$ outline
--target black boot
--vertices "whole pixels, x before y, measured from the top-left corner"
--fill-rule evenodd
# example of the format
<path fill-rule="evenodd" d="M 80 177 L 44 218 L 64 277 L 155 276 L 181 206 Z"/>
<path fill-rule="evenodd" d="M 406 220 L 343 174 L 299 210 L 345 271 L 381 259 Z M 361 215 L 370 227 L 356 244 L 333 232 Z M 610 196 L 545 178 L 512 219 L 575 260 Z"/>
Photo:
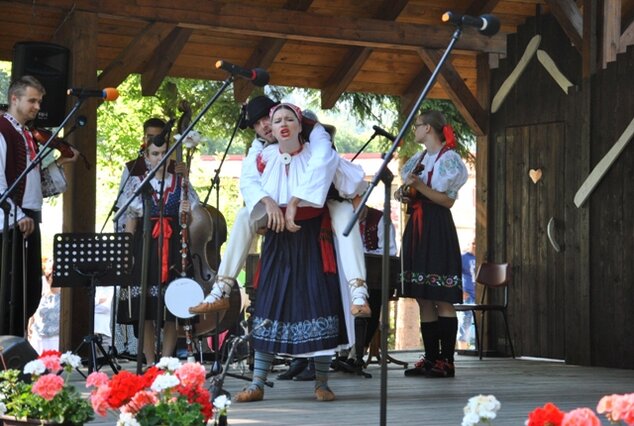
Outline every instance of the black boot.
<path fill-rule="evenodd" d="M 291 380 L 303 371 L 304 371 L 308 364 L 308 359 L 304 358 L 294 358 L 291 362 L 288 369 L 283 373 L 277 376 L 277 380 Z"/>
<path fill-rule="evenodd" d="M 458 325 L 458 321 L 456 317 L 439 317 L 438 321 L 439 327 L 439 333 L 441 346 L 441 350 L 439 358 L 428 373 L 427 377 L 439 377 L 437 378 L 451 377 L 455 377 L 454 354 L 456 341 L 456 337 Z"/>

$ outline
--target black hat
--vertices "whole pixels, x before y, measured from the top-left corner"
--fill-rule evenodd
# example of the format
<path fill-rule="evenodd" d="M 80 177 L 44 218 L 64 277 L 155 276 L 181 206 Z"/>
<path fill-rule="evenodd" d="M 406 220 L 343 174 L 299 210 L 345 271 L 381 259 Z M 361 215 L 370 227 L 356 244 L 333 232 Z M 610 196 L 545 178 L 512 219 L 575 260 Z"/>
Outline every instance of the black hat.
<path fill-rule="evenodd" d="M 257 96 L 249 101 L 246 107 L 246 116 L 242 121 L 240 125 L 240 129 L 245 129 L 248 127 L 252 128 L 255 123 L 264 116 L 268 116 L 270 109 L 274 106 L 278 105 L 279 103 L 272 100 L 266 96 Z"/>

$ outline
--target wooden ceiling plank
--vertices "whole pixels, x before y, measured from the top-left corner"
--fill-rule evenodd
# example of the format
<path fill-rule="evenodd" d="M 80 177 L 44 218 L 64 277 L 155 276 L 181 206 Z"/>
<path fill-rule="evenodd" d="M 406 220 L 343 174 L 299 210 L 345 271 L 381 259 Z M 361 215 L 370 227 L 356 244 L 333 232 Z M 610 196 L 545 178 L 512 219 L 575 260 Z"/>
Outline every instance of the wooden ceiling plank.
<path fill-rule="evenodd" d="M 487 134 L 488 129 L 487 124 L 487 114 L 451 63 L 446 62 L 443 66 L 438 74 L 438 80 L 441 84 L 456 107 L 475 134 L 479 136 Z M 435 69 L 441 58 L 441 54 L 439 51 L 420 48 L 418 52 L 421 58 L 429 69 Z"/>
<path fill-rule="evenodd" d="M 277 55 L 282 49 L 286 41 L 281 39 L 268 38 L 264 38 L 254 49 L 252 54 L 247 61 L 245 65 L 246 68 L 252 68 L 259 67 L 267 69 L 272 65 Z M 243 80 L 234 80 L 234 99 L 238 102 L 245 102 L 253 90 L 253 86 L 249 81 Z M 285 6 L 286 9 L 300 11 L 307 11 L 314 0 L 288 0 Z"/>
<path fill-rule="evenodd" d="M 411 81 L 406 90 L 400 97 L 400 115 L 403 117 L 409 116 L 417 101 L 431 76 L 431 72 L 427 66 L 423 63 L 423 67 L 420 73 Z"/>
<path fill-rule="evenodd" d="M 141 75 L 142 96 L 151 96 L 155 94 L 163 80 L 168 74 L 185 45 L 188 41 L 193 31 L 190 29 L 177 27 L 164 39 L 154 51 L 154 53 L 146 65 Z"/>
<path fill-rule="evenodd" d="M 155 22 L 150 24 L 135 38 L 132 41 L 102 72 L 98 77 L 98 81 L 101 86 L 108 87 L 115 87 L 122 83 L 129 74 L 137 72 L 152 55 L 156 48 L 175 28 L 175 24 L 160 22 Z"/>
<path fill-rule="evenodd" d="M 254 50 L 252 54 L 244 66 L 247 68 L 252 68 L 259 67 L 267 69 L 272 65 L 276 57 L 283 47 L 286 40 L 270 38 L 264 38 Z M 234 97 L 237 102 L 244 102 L 253 90 L 253 86 L 251 82 L 246 80 L 234 80 Z"/>
<path fill-rule="evenodd" d="M 372 52 L 372 49 L 359 47 L 349 49 L 343 62 L 331 76 L 325 87 L 321 89 L 321 109 L 329 109 L 333 107 L 341 95 L 352 81 Z"/>
<path fill-rule="evenodd" d="M 171 0 L 138 0 L 133 3 L 121 0 L 111 0 L 107 2 L 96 2 L 88 0 L 77 0 L 75 9 L 96 12 L 101 16 L 139 19 L 168 22 L 197 29 L 211 30 L 250 36 L 267 37 L 332 44 L 404 50 L 414 50 L 420 47 L 436 49 L 443 48 L 451 37 L 453 30 L 450 26 L 438 25 L 411 24 L 352 16 L 333 16 L 311 12 L 276 9 L 230 2 L 199 2 L 195 4 L 195 9 L 187 3 L 175 3 Z M 457 49 L 498 53 L 505 53 L 506 39 L 504 34 L 488 37 L 478 36 L 475 29 L 467 28 L 464 33 L 474 37 L 462 37 L 456 45 Z M 49 5 L 59 6 L 59 0 L 38 0 L 38 7 L 45 7 Z M 27 0 L 16 0 L 21 3 Z"/>
<path fill-rule="evenodd" d="M 337 68 L 331 75 L 326 85 L 321 91 L 321 108 L 326 109 L 333 108 L 339 98 L 353 80 L 372 52 L 372 48 L 362 47 L 351 47 L 344 56 L 344 59 Z M 380 6 L 375 16 L 377 19 L 390 20 L 395 20 L 400 14 L 407 4 L 409 0 L 384 0 Z"/>
<path fill-rule="evenodd" d="M 583 52 L 583 18 L 579 9 L 575 3 L 568 0 L 546 0 L 546 2 L 550 8 L 552 13 L 574 46 L 580 54 Z"/>
<path fill-rule="evenodd" d="M 612 0 L 603 2 L 603 27 L 601 45 L 602 66 L 605 70 L 608 62 L 612 62 L 616 60 L 616 56 L 619 50 L 620 39 L 621 35 L 621 0 Z"/>
<path fill-rule="evenodd" d="M 491 13 L 500 1 L 498 0 L 473 0 L 465 12 L 468 15 L 476 16 L 482 14 Z"/>

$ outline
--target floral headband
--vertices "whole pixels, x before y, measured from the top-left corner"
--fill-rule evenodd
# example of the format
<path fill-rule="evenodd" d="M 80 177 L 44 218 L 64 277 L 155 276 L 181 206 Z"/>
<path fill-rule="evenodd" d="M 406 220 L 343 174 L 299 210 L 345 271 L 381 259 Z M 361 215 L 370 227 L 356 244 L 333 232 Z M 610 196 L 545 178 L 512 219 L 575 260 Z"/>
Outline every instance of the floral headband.
<path fill-rule="evenodd" d="M 299 122 L 302 123 L 302 113 L 301 109 L 297 106 L 293 104 L 287 103 L 280 103 L 270 109 L 269 114 L 270 119 L 272 119 L 275 112 L 281 108 L 282 107 L 286 107 L 286 108 L 291 110 L 297 117 Z"/>

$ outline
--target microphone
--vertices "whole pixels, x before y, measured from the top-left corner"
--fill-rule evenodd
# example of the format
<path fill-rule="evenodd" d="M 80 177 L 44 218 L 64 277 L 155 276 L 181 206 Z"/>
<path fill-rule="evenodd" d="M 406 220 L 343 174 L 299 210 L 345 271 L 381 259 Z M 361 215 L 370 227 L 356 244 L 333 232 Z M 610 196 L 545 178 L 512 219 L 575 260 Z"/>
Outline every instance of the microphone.
<path fill-rule="evenodd" d="M 500 22 L 498 18 L 490 14 L 486 14 L 476 17 L 454 13 L 449 11 L 442 14 L 442 22 L 450 22 L 458 26 L 466 25 L 477 28 L 480 33 L 484 35 L 491 36 L 497 33 L 500 28 Z"/>
<path fill-rule="evenodd" d="M 385 137 L 393 142 L 395 141 L 395 136 L 392 135 L 382 128 L 376 125 L 375 125 L 372 127 L 375 132 L 377 135 Z"/>
<path fill-rule="evenodd" d="M 215 65 L 216 69 L 221 69 L 226 71 L 233 75 L 237 75 L 241 77 L 251 81 L 255 86 L 262 87 L 269 83 L 270 77 L 269 73 L 265 70 L 261 68 L 247 69 L 230 63 L 222 60 L 218 60 Z"/>
<path fill-rule="evenodd" d="M 177 119 L 171 118 L 165 125 L 160 133 L 152 137 L 151 142 L 153 144 L 158 147 L 163 146 L 161 145 L 165 144 L 167 135 L 169 134 L 176 120 Z"/>
<path fill-rule="evenodd" d="M 67 95 L 70 95 L 82 98 L 94 97 L 101 98 L 106 101 L 112 101 L 116 100 L 119 96 L 119 91 L 115 88 L 107 88 L 100 90 L 96 89 L 71 88 L 67 90 Z"/>

